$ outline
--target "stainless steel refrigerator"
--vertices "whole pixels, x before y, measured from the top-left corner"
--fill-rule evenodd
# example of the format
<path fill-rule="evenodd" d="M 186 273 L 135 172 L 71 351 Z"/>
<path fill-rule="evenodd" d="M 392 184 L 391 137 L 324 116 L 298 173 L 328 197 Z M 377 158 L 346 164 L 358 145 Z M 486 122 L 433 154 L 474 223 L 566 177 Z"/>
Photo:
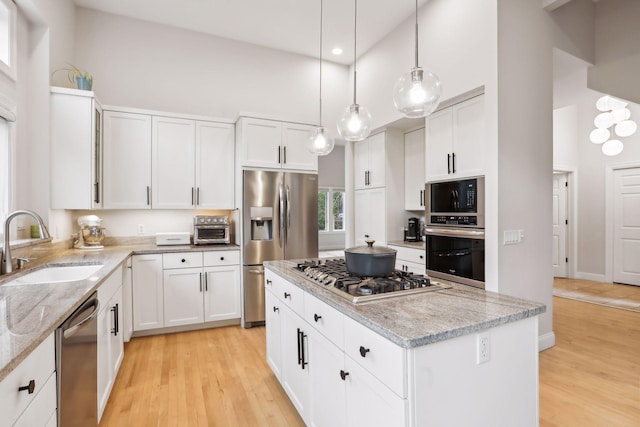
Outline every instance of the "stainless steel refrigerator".
<path fill-rule="evenodd" d="M 311 174 L 250 170 L 245 170 L 243 174 L 243 234 L 244 326 L 249 327 L 265 321 L 264 261 L 304 258 L 316 258 L 318 254 L 318 189 L 317 174 Z"/>

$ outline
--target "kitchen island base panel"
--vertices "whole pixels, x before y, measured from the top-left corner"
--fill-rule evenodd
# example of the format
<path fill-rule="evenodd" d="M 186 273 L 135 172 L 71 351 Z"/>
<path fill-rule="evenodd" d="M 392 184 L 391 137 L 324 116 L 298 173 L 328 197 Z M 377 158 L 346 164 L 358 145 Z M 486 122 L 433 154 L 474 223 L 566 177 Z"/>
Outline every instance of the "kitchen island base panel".
<path fill-rule="evenodd" d="M 412 349 L 409 353 L 410 373 L 409 378 L 411 398 L 414 402 L 411 416 L 416 426 L 426 425 L 477 426 L 507 427 L 512 426 L 533 427 L 538 426 L 539 412 L 538 353 L 538 323 L 537 316 L 493 328 L 480 334 L 471 334 Z M 489 336 L 489 361 L 478 364 L 479 335 Z"/>

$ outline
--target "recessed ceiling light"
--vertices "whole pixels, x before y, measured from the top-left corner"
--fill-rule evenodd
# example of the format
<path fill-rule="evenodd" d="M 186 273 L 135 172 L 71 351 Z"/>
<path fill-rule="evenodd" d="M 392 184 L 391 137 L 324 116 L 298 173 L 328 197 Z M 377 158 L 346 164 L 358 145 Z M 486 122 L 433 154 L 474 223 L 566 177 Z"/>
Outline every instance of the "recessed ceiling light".
<path fill-rule="evenodd" d="M 341 55 L 343 53 L 343 49 L 339 47 L 335 47 L 334 49 L 333 47 L 332 53 L 335 55 Z"/>

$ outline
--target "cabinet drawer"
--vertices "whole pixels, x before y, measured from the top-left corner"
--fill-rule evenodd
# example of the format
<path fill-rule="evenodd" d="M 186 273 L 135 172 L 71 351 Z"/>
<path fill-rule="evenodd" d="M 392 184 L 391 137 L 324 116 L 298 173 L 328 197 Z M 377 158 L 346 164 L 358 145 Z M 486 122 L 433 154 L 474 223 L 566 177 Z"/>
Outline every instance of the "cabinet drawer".
<path fill-rule="evenodd" d="M 403 398 L 407 398 L 407 386 L 406 382 L 407 374 L 406 350 L 398 346 L 353 320 L 345 316 L 344 321 L 344 333 L 345 353 L 360 365 L 367 370 L 399 396 Z"/>
<path fill-rule="evenodd" d="M 275 297 L 292 309 L 295 313 L 302 317 L 304 316 L 304 291 L 281 277 L 266 270 L 265 273 L 265 287 L 271 289 Z"/>
<path fill-rule="evenodd" d="M 25 409 L 39 395 L 49 378 L 55 370 L 54 334 L 52 334 L 22 361 L 0 384 L 0 410 L 3 422 L 13 425 L 16 420 Z M 27 390 L 17 392 L 20 387 L 28 386 L 32 379 L 36 385 L 34 391 L 31 395 Z"/>
<path fill-rule="evenodd" d="M 199 267 L 203 267 L 203 256 L 202 252 L 182 252 L 180 253 L 167 253 L 163 254 L 163 269 L 186 268 Z"/>
<path fill-rule="evenodd" d="M 122 278 L 123 276 L 122 267 L 119 267 L 109 275 L 102 283 L 98 289 L 98 298 L 100 302 L 101 306 L 106 306 L 105 305 L 112 297 L 118 289 L 122 284 Z"/>
<path fill-rule="evenodd" d="M 425 250 L 421 249 L 415 249 L 399 246 L 393 246 L 393 249 L 397 249 L 396 259 L 398 259 L 406 261 L 420 264 L 424 266 L 426 263 L 426 255 Z"/>
<path fill-rule="evenodd" d="M 418 264 L 413 262 L 405 261 L 397 258 L 395 266 L 396 270 L 404 271 L 406 272 L 410 272 L 414 274 L 425 275 L 426 273 L 426 268 L 425 264 Z"/>
<path fill-rule="evenodd" d="M 204 262 L 204 266 L 216 266 L 235 265 L 239 265 L 239 251 L 213 251 L 209 252 L 203 252 Z"/>
<path fill-rule="evenodd" d="M 321 301 L 309 294 L 304 294 L 304 304 L 305 308 L 304 315 L 305 320 L 323 335 L 338 347 L 343 349 L 344 341 L 344 332 L 343 319 L 344 315 L 332 307 Z"/>
<path fill-rule="evenodd" d="M 17 421 L 14 427 L 46 427 L 51 419 L 52 415 L 56 414 L 56 407 L 57 403 L 56 394 L 56 375 L 52 373 L 43 386 L 40 392 L 35 397 L 33 401 L 23 413 Z"/>

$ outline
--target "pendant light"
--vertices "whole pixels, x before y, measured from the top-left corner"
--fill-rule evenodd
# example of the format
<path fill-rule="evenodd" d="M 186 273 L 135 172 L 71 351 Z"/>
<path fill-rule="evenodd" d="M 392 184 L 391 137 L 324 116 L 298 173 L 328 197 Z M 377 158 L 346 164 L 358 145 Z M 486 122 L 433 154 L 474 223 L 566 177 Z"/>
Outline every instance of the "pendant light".
<path fill-rule="evenodd" d="M 319 127 L 316 128 L 309 134 L 307 148 L 313 154 L 321 156 L 329 154 L 333 150 L 335 143 L 333 138 L 322 124 L 322 37 L 323 15 L 323 1 L 320 0 L 320 39 L 319 72 L 320 76 L 319 81 Z"/>
<path fill-rule="evenodd" d="M 411 118 L 417 118 L 424 117 L 430 114 L 437 108 L 441 94 L 441 83 L 437 75 L 428 70 L 424 70 L 418 66 L 418 1 L 415 0 L 415 66 L 410 72 L 403 75 L 397 80 L 393 90 L 393 98 L 396 109 L 401 112 L 404 116 Z"/>
<path fill-rule="evenodd" d="M 360 141 L 365 139 L 371 133 L 371 115 L 367 109 L 357 104 L 356 97 L 357 74 L 356 67 L 356 62 L 357 54 L 356 50 L 357 26 L 357 0 L 354 0 L 354 54 L 353 71 L 354 75 L 353 82 L 353 103 L 345 109 L 337 125 L 338 131 L 342 138 L 348 141 Z"/>

